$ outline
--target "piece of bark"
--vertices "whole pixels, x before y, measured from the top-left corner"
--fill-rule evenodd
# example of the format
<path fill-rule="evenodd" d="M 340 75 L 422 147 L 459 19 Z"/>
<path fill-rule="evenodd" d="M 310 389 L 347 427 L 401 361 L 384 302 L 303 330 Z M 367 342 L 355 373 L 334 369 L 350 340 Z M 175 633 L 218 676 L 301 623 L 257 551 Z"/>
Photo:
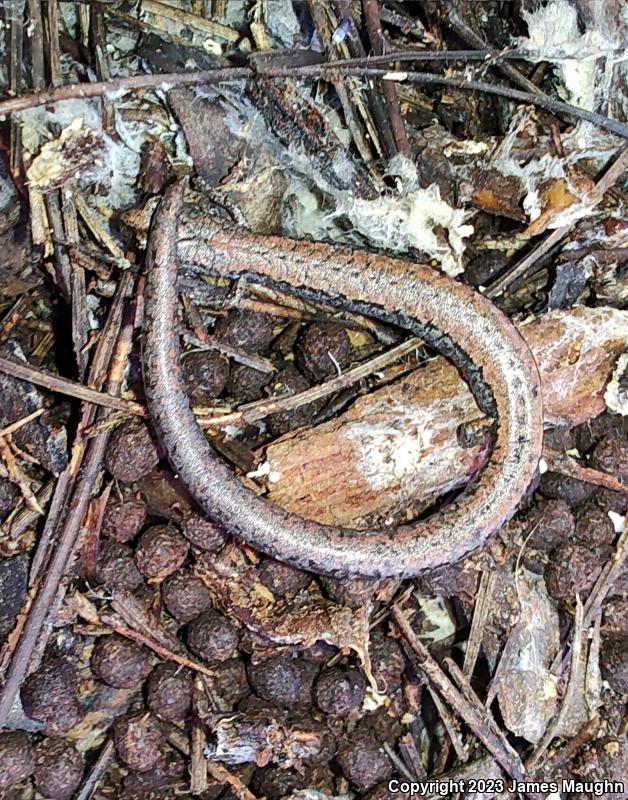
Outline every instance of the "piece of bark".
<path fill-rule="evenodd" d="M 22 554 L 12 558 L 0 558 L 0 643 L 14 628 L 16 619 L 22 606 L 27 589 L 28 581 L 28 558 Z"/>
<path fill-rule="evenodd" d="M 302 768 L 302 762 L 319 758 L 325 750 L 329 748 L 329 734 L 324 727 L 315 730 L 288 725 L 270 716 L 261 714 L 252 716 L 230 715 L 217 720 L 209 726 L 212 739 L 204 752 L 208 759 L 234 765 L 253 762 L 260 767 L 273 763 L 280 764 L 282 768 L 295 767 Z"/>
<path fill-rule="evenodd" d="M 0 211 L 0 293 L 5 300 L 24 294 L 43 282 L 43 271 L 38 268 L 42 249 L 31 245 L 30 229 L 26 221 L 19 219 L 15 225 L 3 224 L 11 219 L 9 212 Z"/>
<path fill-rule="evenodd" d="M 604 399 L 605 389 L 612 376 L 618 357 L 626 350 L 628 343 L 628 312 L 608 307 L 592 308 L 581 306 L 565 311 L 551 312 L 529 324 L 520 326 L 520 332 L 528 343 L 538 364 L 542 384 L 546 421 L 559 420 L 566 426 L 570 427 L 584 423 L 603 412 L 606 407 Z"/>
<path fill-rule="evenodd" d="M 267 447 L 265 455 L 269 499 L 286 509 L 322 523 L 363 528 L 411 519 L 437 495 L 463 486 L 486 457 L 481 445 L 464 449 L 457 439 L 460 425 L 482 416 L 467 386 L 452 365 L 440 356 L 401 380 L 360 399 L 343 415 L 315 428 L 294 432 Z M 542 381 L 546 420 L 571 426 L 585 422 L 605 410 L 604 393 L 618 357 L 628 342 L 628 312 L 614 309 L 577 307 L 569 311 L 551 312 L 519 328 L 537 359 Z"/>
<path fill-rule="evenodd" d="M 237 112 L 229 107 L 219 96 L 211 97 L 205 96 L 196 89 L 185 87 L 171 90 L 168 94 L 169 101 L 185 134 L 189 149 L 199 176 L 211 187 L 216 187 L 225 179 L 242 158 L 246 149 L 246 139 L 233 134 L 234 118 L 237 118 Z"/>

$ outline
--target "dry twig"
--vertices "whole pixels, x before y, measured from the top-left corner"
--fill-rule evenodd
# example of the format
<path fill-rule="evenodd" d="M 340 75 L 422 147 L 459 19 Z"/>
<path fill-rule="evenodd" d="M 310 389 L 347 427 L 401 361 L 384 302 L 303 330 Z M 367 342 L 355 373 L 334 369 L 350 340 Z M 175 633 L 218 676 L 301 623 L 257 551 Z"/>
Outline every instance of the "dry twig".
<path fill-rule="evenodd" d="M 95 482 L 100 472 L 109 433 L 103 432 L 84 443 L 79 432 L 69 465 L 59 482 L 61 490 L 55 499 L 31 567 L 32 576 L 36 565 L 40 571 L 47 557 L 50 541 L 54 532 L 58 529 L 58 538 L 45 574 L 34 583 L 34 598 L 27 614 L 8 668 L 5 681 L 0 694 L 0 727 L 5 724 L 20 686 L 31 665 L 35 648 L 42 652 L 48 634 L 41 636 L 46 620 L 54 616 L 61 601 L 60 589 L 68 565 L 74 556 L 79 532 Z M 124 302 L 133 285 L 133 276 L 129 275 L 129 279 L 120 281 L 119 294 L 120 302 L 112 307 L 108 321 L 112 340 L 120 349 L 117 358 L 110 359 L 117 348 L 109 352 L 110 365 L 107 388 L 112 393 L 118 390 L 121 383 L 126 354 L 130 345 L 132 326 L 123 325 Z M 76 485 L 62 524 L 57 526 L 57 517 L 62 511 L 64 490 L 73 484 L 75 479 Z M 84 419 L 93 418 L 94 408 L 85 408 Z M 103 334 L 103 343 L 108 340 Z"/>
<path fill-rule="evenodd" d="M 224 426 L 242 423 L 249 424 L 277 412 L 290 410 L 322 398 L 341 390 L 377 371 L 417 349 L 421 343 L 420 339 L 413 337 L 395 348 L 374 358 L 335 378 L 291 396 L 272 400 L 260 400 L 243 406 L 236 411 L 226 413 L 219 416 L 202 417 L 201 412 L 205 413 L 204 409 L 196 409 L 201 427 L 211 427 Z"/>
<path fill-rule="evenodd" d="M 502 85 L 451 77 L 444 77 L 435 73 L 415 71 L 399 71 L 359 66 L 347 66 L 341 62 L 330 61 L 322 65 L 290 68 L 267 66 L 259 77 L 276 79 L 316 77 L 337 82 L 346 77 L 377 78 L 426 85 L 439 85 L 497 95 L 519 102 L 537 105 L 550 112 L 566 114 L 576 119 L 582 119 L 624 138 L 628 138 L 628 125 L 613 119 L 552 98 L 541 97 Z M 212 85 L 255 78 L 256 74 L 251 68 L 243 67 L 221 69 L 136 76 L 86 84 L 77 84 L 11 98 L 0 102 L 0 115 L 11 114 L 31 108 L 71 99 L 83 99 L 102 96 L 111 93 L 179 86 Z M 394 62 L 395 53 L 385 59 Z"/>
<path fill-rule="evenodd" d="M 473 620 L 466 646 L 463 668 L 463 672 L 466 678 L 471 679 L 479 653 L 486 623 L 486 619 L 491 606 L 496 580 L 494 571 L 483 570 L 476 598 Z"/>
<path fill-rule="evenodd" d="M 0 356 L 0 371 L 19 379 L 41 386 L 51 391 L 60 393 L 96 405 L 135 415 L 146 416 L 146 410 L 142 405 L 89 387 L 62 377 L 48 373 L 40 368 L 27 364 L 17 362 Z"/>
<path fill-rule="evenodd" d="M 468 697 L 457 689 L 413 631 L 401 608 L 395 605 L 391 612 L 392 619 L 416 655 L 418 665 L 430 682 L 441 694 L 443 698 L 465 722 L 492 755 L 506 773 L 516 780 L 524 781 L 525 770 L 518 755 L 490 721 L 484 707 L 470 701 Z"/>
<path fill-rule="evenodd" d="M 554 230 L 521 261 L 508 270 L 506 274 L 501 277 L 489 287 L 486 293 L 488 297 L 494 298 L 503 293 L 508 286 L 528 272 L 538 261 L 556 245 L 574 228 L 576 223 L 574 222 Z M 617 159 L 598 181 L 596 185 L 589 194 L 588 201 L 594 204 L 600 203 L 606 192 L 613 187 L 628 167 L 628 148 L 624 148 L 620 153 Z"/>
<path fill-rule="evenodd" d="M 543 456 L 547 463 L 550 471 L 557 472 L 575 479 L 605 488 L 620 493 L 628 493 L 628 485 L 624 483 L 617 477 L 599 470 L 581 465 L 573 458 L 567 454 L 544 446 L 543 451 Z"/>
<path fill-rule="evenodd" d="M 113 760 L 114 756 L 115 747 L 112 739 L 107 739 L 99 754 L 97 759 L 89 771 L 82 785 L 74 800 L 90 800 L 93 796 Z"/>

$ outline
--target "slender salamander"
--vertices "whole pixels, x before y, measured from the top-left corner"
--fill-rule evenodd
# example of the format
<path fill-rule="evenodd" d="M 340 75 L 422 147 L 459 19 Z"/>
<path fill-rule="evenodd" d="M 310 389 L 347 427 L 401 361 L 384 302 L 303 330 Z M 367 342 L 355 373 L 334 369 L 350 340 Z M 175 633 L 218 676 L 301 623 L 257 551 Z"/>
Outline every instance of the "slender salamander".
<path fill-rule="evenodd" d="M 179 224 L 183 203 L 183 184 L 169 187 L 154 217 L 149 244 L 144 337 L 145 385 L 149 410 L 156 430 L 171 463 L 194 498 L 212 518 L 261 551 L 301 568 L 332 576 L 408 577 L 454 562 L 477 548 L 513 514 L 536 471 L 541 452 L 543 431 L 542 397 L 538 369 L 529 349 L 506 316 L 482 295 L 426 266 L 401 259 L 322 244 L 253 234 L 207 215 L 198 220 Z M 251 277 L 303 296 L 364 313 L 414 332 L 456 363 L 469 384 L 481 409 L 495 421 L 491 456 L 464 492 L 438 512 L 411 524 L 370 531 L 358 531 L 319 524 L 290 513 L 246 488 L 226 463 L 215 453 L 192 414 L 180 365 L 177 277 L 178 262 L 202 264 L 208 273 L 230 278 Z"/>

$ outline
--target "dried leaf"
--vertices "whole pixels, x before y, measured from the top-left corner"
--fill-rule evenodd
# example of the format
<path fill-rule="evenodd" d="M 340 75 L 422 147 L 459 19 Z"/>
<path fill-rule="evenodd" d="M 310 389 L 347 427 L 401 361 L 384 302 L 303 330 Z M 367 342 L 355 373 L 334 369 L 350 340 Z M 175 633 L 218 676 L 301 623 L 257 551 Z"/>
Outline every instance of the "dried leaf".
<path fill-rule="evenodd" d="M 71 179 L 80 178 L 94 180 L 102 169 L 106 146 L 100 134 L 88 127 L 82 119 L 77 117 L 63 130 L 58 138 L 43 145 L 38 156 L 33 160 L 27 172 L 27 179 L 32 190 L 49 191 L 59 188 Z"/>
<path fill-rule="evenodd" d="M 518 176 L 505 176 L 494 170 L 484 170 L 478 175 L 471 200 L 475 206 L 485 211 L 520 221 L 526 220 L 521 204 L 524 191 Z"/>
<path fill-rule="evenodd" d="M 511 657 L 500 676 L 500 683 L 497 692 L 501 713 L 509 730 L 531 742 L 538 742 L 555 712 L 557 703 L 556 678 L 550 674 L 549 667 L 559 648 L 559 623 L 558 614 L 548 595 L 543 578 L 524 569 L 517 574 L 515 586 L 519 603 L 519 621 L 512 646 Z M 503 576 L 506 581 L 515 581 L 515 575 Z"/>
<path fill-rule="evenodd" d="M 242 553 L 234 544 L 225 548 L 218 554 L 204 553 L 196 563 L 195 572 L 216 595 L 227 612 L 235 616 L 254 634 L 278 645 L 308 647 L 321 640 L 340 649 L 349 648 L 358 655 L 366 675 L 374 690 L 378 689 L 372 672 L 369 651 L 369 617 L 372 603 L 365 603 L 358 608 L 350 608 L 325 599 L 315 582 L 290 600 L 276 599 L 259 580 L 255 569 L 247 563 Z"/>
<path fill-rule="evenodd" d="M 541 209 L 539 216 L 528 226 L 524 233 L 528 236 L 535 236 L 550 228 L 556 228 L 567 224 L 569 219 L 574 220 L 579 219 L 591 210 L 596 203 L 592 201 L 587 203 L 587 194 L 595 185 L 591 179 L 580 176 L 573 176 L 568 179 L 564 178 L 549 181 L 539 187 L 538 196 Z M 565 213 L 569 208 L 572 212 L 568 217 Z"/>
<path fill-rule="evenodd" d="M 567 708 L 562 711 L 562 720 L 554 734 L 568 739 L 576 735 L 589 720 L 593 718 L 601 704 L 602 681 L 599 658 L 600 640 L 599 619 L 596 624 L 590 642 L 587 636 L 583 637 L 580 655 L 580 668 L 576 685 L 572 694 L 572 700 Z"/>

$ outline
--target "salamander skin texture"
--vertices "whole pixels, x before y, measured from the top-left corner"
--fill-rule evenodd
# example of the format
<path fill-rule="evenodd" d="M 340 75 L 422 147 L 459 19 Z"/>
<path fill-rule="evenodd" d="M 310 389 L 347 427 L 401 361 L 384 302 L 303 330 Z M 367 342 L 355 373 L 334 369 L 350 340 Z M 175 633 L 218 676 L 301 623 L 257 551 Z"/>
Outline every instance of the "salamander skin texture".
<path fill-rule="evenodd" d="M 268 555 L 315 572 L 332 576 L 410 577 L 456 561 L 481 546 L 513 513 L 536 471 L 542 447 L 543 413 L 539 374 L 531 353 L 509 320 L 488 299 L 430 268 L 404 260 L 326 245 L 258 235 L 230 226 L 209 215 L 178 224 L 183 205 L 183 185 L 177 184 L 167 190 L 154 218 L 149 245 L 144 342 L 146 396 L 155 428 L 175 470 L 203 509 L 233 533 Z M 192 414 L 181 369 L 177 316 L 177 263 L 203 265 L 207 272 L 225 277 L 251 276 L 301 295 L 318 297 L 339 307 L 357 309 L 388 322 L 395 322 L 425 337 L 461 365 L 472 363 L 465 373 L 480 406 L 497 419 L 493 450 L 487 463 L 459 498 L 428 518 L 408 525 L 374 531 L 357 531 L 318 524 L 288 512 L 248 490 L 211 447 Z"/>

